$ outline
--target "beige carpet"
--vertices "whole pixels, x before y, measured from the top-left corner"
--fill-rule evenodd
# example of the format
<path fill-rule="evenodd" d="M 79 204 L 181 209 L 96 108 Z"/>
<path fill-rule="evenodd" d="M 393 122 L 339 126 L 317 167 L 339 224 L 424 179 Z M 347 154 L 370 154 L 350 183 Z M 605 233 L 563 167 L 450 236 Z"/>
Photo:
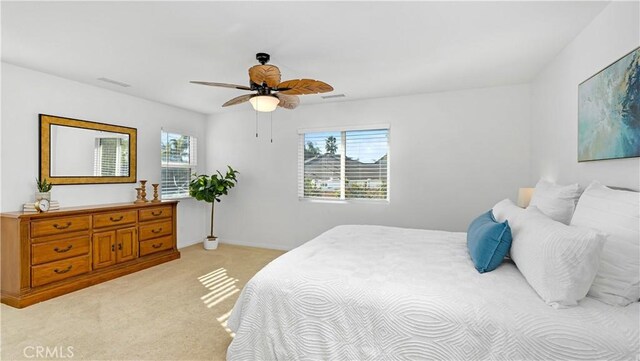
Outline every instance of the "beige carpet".
<path fill-rule="evenodd" d="M 2 360 L 33 359 L 38 346 L 46 347 L 60 355 L 66 354 L 69 346 L 73 347 L 73 360 L 224 360 L 231 336 L 226 326 L 226 320 L 244 284 L 260 269 L 284 252 L 256 248 L 225 245 L 214 251 L 205 251 L 199 244 L 181 250 L 183 258 L 22 309 L 15 309 L 2 304 L 0 318 Z"/>

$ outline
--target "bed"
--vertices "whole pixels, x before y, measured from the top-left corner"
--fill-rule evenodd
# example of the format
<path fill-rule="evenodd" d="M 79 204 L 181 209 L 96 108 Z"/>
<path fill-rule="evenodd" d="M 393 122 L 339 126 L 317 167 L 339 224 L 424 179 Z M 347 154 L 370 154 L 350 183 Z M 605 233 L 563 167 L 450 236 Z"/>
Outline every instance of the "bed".
<path fill-rule="evenodd" d="M 637 302 L 626 307 L 615 307 L 587 297 L 576 307 L 557 310 L 545 304 L 512 263 L 506 262 L 493 272 L 480 274 L 474 268 L 467 251 L 466 233 L 421 230 L 376 226 L 339 226 L 276 259 L 253 277 L 243 290 L 227 322 L 235 336 L 228 349 L 227 360 L 410 360 L 443 359 L 468 360 L 503 359 L 515 360 L 576 359 L 637 360 L 640 356 L 640 308 Z"/>

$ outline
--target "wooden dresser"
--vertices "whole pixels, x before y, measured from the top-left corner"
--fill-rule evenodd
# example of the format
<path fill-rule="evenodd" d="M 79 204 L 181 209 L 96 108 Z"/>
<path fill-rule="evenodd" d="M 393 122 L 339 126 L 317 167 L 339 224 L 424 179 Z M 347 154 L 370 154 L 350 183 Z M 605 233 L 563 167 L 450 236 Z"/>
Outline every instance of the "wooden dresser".
<path fill-rule="evenodd" d="M 20 308 L 165 262 L 179 258 L 180 254 L 176 248 L 177 201 L 164 201 L 160 203 L 127 204 L 111 204 L 87 207 L 68 208 L 44 213 L 2 213 L 0 226 L 1 236 L 1 303 Z"/>

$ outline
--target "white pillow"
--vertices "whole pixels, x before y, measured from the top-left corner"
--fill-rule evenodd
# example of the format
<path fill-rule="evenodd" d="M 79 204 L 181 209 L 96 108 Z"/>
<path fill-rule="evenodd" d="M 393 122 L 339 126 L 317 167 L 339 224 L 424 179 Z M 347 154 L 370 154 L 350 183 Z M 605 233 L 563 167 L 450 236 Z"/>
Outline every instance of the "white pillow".
<path fill-rule="evenodd" d="M 544 214 L 557 221 L 568 225 L 570 222 L 575 209 L 576 204 L 581 193 L 579 184 L 572 184 L 564 186 L 559 185 L 541 179 L 536 185 L 531 198 L 530 205 L 535 206 Z"/>
<path fill-rule="evenodd" d="M 517 206 L 514 202 L 509 199 L 504 199 L 496 204 L 492 209 L 493 216 L 500 224 L 506 221 L 510 224 L 519 216 L 526 211 L 522 208 Z"/>
<path fill-rule="evenodd" d="M 640 297 L 640 193 L 627 191 L 613 190 L 594 181 L 585 191 L 579 201 L 571 225 L 587 227 L 609 234 L 604 245 L 599 269 L 593 284 L 588 295 L 609 304 L 623 306 L 637 301 Z"/>
<path fill-rule="evenodd" d="M 511 252 L 511 257 L 528 282 L 545 302 L 555 308 L 562 308 L 575 305 L 586 296 L 597 272 L 605 235 L 587 228 L 568 226 L 550 219 L 534 206 L 530 206 L 510 225 L 513 237 Z"/>

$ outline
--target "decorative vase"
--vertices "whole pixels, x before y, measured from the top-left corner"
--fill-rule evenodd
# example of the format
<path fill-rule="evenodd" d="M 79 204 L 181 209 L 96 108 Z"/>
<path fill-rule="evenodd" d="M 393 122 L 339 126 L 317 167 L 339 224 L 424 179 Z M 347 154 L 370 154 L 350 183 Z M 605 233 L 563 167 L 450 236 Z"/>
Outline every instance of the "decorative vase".
<path fill-rule="evenodd" d="M 215 237 L 206 237 L 203 242 L 204 249 L 209 250 L 213 250 L 217 249 L 219 241 L 218 241 L 217 237 L 213 236 Z"/>
<path fill-rule="evenodd" d="M 45 200 L 51 201 L 51 192 L 35 192 L 35 200 L 36 202 L 42 199 L 47 199 Z"/>

